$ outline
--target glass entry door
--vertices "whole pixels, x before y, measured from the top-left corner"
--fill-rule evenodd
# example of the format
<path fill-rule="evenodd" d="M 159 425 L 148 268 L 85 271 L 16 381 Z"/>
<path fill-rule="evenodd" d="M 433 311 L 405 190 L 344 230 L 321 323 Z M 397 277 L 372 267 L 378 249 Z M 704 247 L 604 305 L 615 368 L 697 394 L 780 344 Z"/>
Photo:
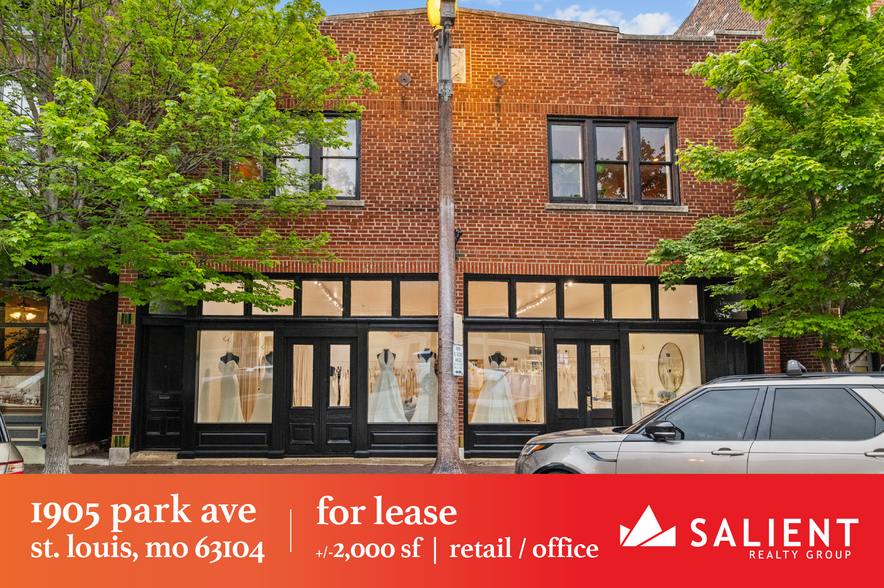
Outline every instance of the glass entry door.
<path fill-rule="evenodd" d="M 620 425 L 615 415 L 621 399 L 616 356 L 616 344 L 609 342 L 597 342 L 589 340 L 574 340 L 570 341 L 556 341 L 555 395 L 556 407 L 554 428 L 558 430 L 577 428 L 602 427 Z"/>
<path fill-rule="evenodd" d="M 354 408 L 355 404 L 354 392 L 356 388 L 356 339 L 337 339 L 287 340 L 287 348 L 289 398 L 291 402 L 288 414 L 287 453 L 294 455 L 344 455 L 353 453 L 355 444 Z"/>

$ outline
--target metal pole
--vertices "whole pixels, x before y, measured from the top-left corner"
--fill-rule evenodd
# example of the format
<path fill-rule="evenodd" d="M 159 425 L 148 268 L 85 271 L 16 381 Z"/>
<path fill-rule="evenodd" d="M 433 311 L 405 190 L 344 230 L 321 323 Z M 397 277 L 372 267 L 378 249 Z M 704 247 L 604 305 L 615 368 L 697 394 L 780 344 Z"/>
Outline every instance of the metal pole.
<path fill-rule="evenodd" d="M 438 314 L 438 354 L 439 364 L 437 442 L 437 458 L 430 473 L 451 474 L 463 473 L 459 457 L 458 429 L 459 417 L 456 379 L 453 374 L 453 317 L 455 305 L 455 248 L 453 186 L 452 84 L 451 78 L 449 25 L 446 24 L 438 34 L 439 88 L 438 105 L 439 127 L 439 209 Z"/>

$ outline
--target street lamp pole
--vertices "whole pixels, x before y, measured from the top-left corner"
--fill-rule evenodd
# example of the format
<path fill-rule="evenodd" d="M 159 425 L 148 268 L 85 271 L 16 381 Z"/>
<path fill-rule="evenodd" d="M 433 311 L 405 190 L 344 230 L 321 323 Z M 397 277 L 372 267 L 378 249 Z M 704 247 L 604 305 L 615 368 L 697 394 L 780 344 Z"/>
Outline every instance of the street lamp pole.
<path fill-rule="evenodd" d="M 430 473 L 463 473 L 459 456 L 458 429 L 459 417 L 456 382 L 453 370 L 454 306 L 455 298 L 455 244 L 454 213 L 452 105 L 453 87 L 451 64 L 450 29 L 454 23 L 456 15 L 456 0 L 428 0 L 428 15 L 434 27 L 437 43 L 438 81 L 439 153 L 439 186 L 438 339 L 439 376 L 438 387 L 437 458 Z"/>

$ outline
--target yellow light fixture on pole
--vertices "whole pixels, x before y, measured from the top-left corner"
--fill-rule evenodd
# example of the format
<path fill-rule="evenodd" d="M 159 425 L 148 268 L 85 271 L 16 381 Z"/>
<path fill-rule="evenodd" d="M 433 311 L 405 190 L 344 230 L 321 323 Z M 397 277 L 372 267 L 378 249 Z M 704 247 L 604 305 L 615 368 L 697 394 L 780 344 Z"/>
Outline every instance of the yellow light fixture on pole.
<path fill-rule="evenodd" d="M 430 22 L 434 29 L 437 30 L 443 28 L 443 21 L 441 13 L 442 0 L 427 0 L 427 14 Z M 457 4 L 455 0 L 454 6 L 456 12 Z M 453 18 L 451 18 L 451 22 L 448 24 L 453 24 Z"/>

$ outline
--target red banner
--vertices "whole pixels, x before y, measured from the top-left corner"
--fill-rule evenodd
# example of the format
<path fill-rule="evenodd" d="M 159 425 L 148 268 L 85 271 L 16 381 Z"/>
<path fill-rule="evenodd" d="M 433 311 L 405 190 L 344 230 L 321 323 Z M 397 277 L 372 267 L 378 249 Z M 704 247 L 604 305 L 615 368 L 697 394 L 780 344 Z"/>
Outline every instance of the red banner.
<path fill-rule="evenodd" d="M 115 577 L 127 586 L 176 586 L 195 581 L 203 585 L 252 587 L 256 584 L 351 583 L 363 587 L 480 585 L 484 582 L 520 586 L 567 582 L 650 582 L 654 585 L 743 585 L 748 578 L 765 585 L 778 581 L 819 585 L 877 574 L 881 540 L 875 538 L 884 516 L 874 505 L 880 479 L 870 476 L 598 476 L 260 475 L 94 476 L 9 476 L 0 479 L 0 554 L 5 585 L 92 586 Z"/>

